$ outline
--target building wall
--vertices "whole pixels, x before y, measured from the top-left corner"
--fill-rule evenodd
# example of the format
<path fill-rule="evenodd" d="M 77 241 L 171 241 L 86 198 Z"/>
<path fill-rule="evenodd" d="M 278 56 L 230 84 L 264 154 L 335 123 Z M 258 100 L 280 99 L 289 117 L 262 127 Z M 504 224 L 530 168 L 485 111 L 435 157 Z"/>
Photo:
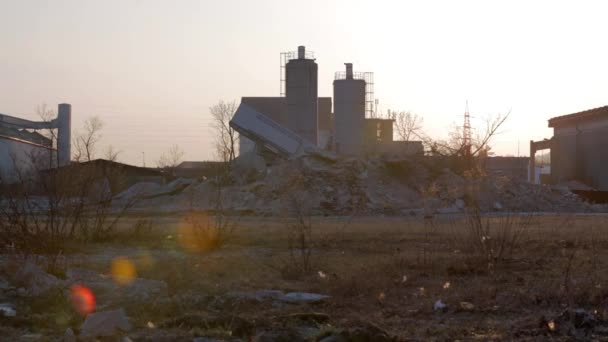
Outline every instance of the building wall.
<path fill-rule="evenodd" d="M 318 100 L 318 113 L 319 117 L 317 138 L 318 140 L 318 146 L 323 149 L 332 149 L 331 143 L 332 143 L 333 130 L 332 107 L 332 97 L 320 97 Z"/>
<path fill-rule="evenodd" d="M 381 142 L 367 146 L 367 150 L 371 155 L 378 156 L 386 158 L 401 158 L 414 155 L 424 155 L 424 150 L 423 145 L 421 141 L 390 141 L 388 142 Z"/>
<path fill-rule="evenodd" d="M 366 118 L 364 121 L 364 140 L 365 144 L 371 144 L 381 142 L 389 142 L 393 141 L 393 125 L 394 121 L 389 119 L 374 119 Z"/>
<path fill-rule="evenodd" d="M 488 173 L 506 176 L 510 178 L 519 180 L 523 182 L 527 181 L 528 175 L 529 157 L 502 157 L 498 156 L 496 157 L 490 157 L 483 159 L 483 165 Z"/>
<path fill-rule="evenodd" d="M 0 177 L 3 182 L 13 182 L 18 180 L 19 173 L 25 175 L 33 171 L 47 169 L 56 166 L 56 154 L 46 147 L 9 138 L 0 136 Z"/>
<path fill-rule="evenodd" d="M 551 168 L 553 181 L 557 183 L 572 180 L 578 180 L 599 190 L 608 191 L 608 154 L 603 149 L 608 147 L 608 118 L 598 119 L 575 122 L 564 126 L 555 127 L 551 155 Z"/>

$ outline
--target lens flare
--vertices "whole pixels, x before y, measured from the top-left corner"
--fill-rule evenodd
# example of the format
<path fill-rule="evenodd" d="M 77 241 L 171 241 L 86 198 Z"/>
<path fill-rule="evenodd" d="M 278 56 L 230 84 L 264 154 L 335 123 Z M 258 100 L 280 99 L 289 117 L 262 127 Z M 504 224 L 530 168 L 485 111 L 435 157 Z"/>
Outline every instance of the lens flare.
<path fill-rule="evenodd" d="M 198 253 L 207 251 L 213 248 L 214 242 L 214 231 L 209 218 L 205 214 L 197 213 L 189 216 L 182 222 L 178 229 L 178 234 L 177 238 L 181 247 L 190 253 Z"/>
<path fill-rule="evenodd" d="M 135 279 L 136 275 L 136 270 L 134 264 L 127 258 L 123 257 L 119 257 L 112 260 L 111 270 L 111 274 L 114 281 L 121 286 L 125 286 L 130 284 Z"/>
<path fill-rule="evenodd" d="M 91 289 L 85 286 L 76 284 L 71 287 L 70 292 L 70 298 L 73 306 L 75 310 L 84 316 L 91 313 L 95 311 L 96 303 L 95 297 Z"/>
<path fill-rule="evenodd" d="M 155 262 L 154 258 L 149 251 L 142 250 L 139 254 L 137 258 L 136 263 L 138 267 L 138 269 L 143 270 L 149 270 L 153 268 Z"/>

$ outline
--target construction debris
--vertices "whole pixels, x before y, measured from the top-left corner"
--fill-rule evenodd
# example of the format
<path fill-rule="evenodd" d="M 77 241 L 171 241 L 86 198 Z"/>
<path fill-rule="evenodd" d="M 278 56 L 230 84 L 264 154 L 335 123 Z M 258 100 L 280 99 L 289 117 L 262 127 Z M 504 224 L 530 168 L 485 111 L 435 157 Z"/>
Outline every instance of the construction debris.
<path fill-rule="evenodd" d="M 162 212 L 177 212 L 190 209 L 205 210 L 215 210 L 220 197 L 222 209 L 261 215 L 278 215 L 292 212 L 295 198 L 300 206 L 312 215 L 406 215 L 422 213 L 426 216 L 438 214 L 459 214 L 474 206 L 485 212 L 501 211 L 526 212 L 585 212 L 599 209 L 584 203 L 573 193 L 563 188 L 554 189 L 548 186 L 531 184 L 502 176 L 490 175 L 462 176 L 445 167 L 439 168 L 422 157 L 413 157 L 399 160 L 378 158 L 366 159 L 338 158 L 330 153 L 313 151 L 266 167 L 257 158 L 254 166 L 249 168 L 237 163 L 238 171 L 231 174 L 232 183 L 218 185 L 216 181 L 211 179 L 198 182 L 182 180 L 163 186 L 144 183 L 136 184 L 116 198 L 121 199 L 142 191 L 147 194 L 135 207 L 142 210 L 153 208 Z"/>
<path fill-rule="evenodd" d="M 127 332 L 131 330 L 131 326 L 123 309 L 114 310 L 94 313 L 87 316 L 80 330 L 80 337 L 83 338 L 112 337 L 124 332 Z"/>

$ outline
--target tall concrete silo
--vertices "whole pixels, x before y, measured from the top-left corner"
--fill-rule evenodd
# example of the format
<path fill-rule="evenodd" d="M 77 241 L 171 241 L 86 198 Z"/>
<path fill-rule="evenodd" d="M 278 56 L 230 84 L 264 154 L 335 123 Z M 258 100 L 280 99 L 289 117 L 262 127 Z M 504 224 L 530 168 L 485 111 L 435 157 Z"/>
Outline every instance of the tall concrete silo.
<path fill-rule="evenodd" d="M 345 63 L 346 68 L 346 72 L 337 72 L 333 83 L 334 89 L 335 141 L 335 149 L 337 153 L 348 155 L 358 155 L 362 153 L 363 147 L 364 125 L 366 106 L 366 83 L 364 77 L 354 74 L 353 71 L 352 63 Z"/>
<path fill-rule="evenodd" d="M 287 106 L 286 113 L 286 126 L 306 140 L 314 145 L 318 145 L 318 67 L 314 58 L 307 57 L 305 47 L 299 45 L 297 54 L 297 58 L 292 59 L 287 62 L 285 67 L 286 73 L 286 102 Z"/>

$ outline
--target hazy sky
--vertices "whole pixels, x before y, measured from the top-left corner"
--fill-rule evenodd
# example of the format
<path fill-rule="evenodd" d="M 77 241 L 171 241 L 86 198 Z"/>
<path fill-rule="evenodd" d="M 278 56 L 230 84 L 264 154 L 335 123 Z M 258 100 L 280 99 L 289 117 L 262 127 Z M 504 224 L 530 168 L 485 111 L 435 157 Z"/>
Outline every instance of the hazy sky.
<path fill-rule="evenodd" d="M 102 145 L 111 144 L 122 151 L 121 161 L 141 165 L 143 151 L 148 165 L 153 165 L 163 151 L 174 143 L 185 149 L 185 160 L 204 160 L 213 156 L 208 108 L 220 99 L 237 100 L 242 96 L 279 96 L 279 54 L 302 45 L 315 52 L 319 68 L 319 96 L 331 96 L 334 71 L 343 69 L 343 62 L 352 62 L 356 71 L 374 71 L 376 96 L 382 109 L 410 110 L 424 117 L 426 131 L 435 137 L 445 137 L 452 124 L 461 124 L 466 99 L 475 123 L 490 115 L 511 111 L 510 118 L 493 149 L 500 154 L 517 154 L 528 155 L 528 140 L 552 136 L 546 122 L 550 117 L 608 105 L 608 45 L 606 19 L 608 1 L 428 1 L 228 0 L 214 1 L 90 0 L 0 0 L 0 113 L 35 118 L 35 106 L 45 103 L 54 108 L 61 102 L 71 103 L 73 110 L 73 131 L 79 130 L 87 117 L 98 115 L 105 123 Z"/>

